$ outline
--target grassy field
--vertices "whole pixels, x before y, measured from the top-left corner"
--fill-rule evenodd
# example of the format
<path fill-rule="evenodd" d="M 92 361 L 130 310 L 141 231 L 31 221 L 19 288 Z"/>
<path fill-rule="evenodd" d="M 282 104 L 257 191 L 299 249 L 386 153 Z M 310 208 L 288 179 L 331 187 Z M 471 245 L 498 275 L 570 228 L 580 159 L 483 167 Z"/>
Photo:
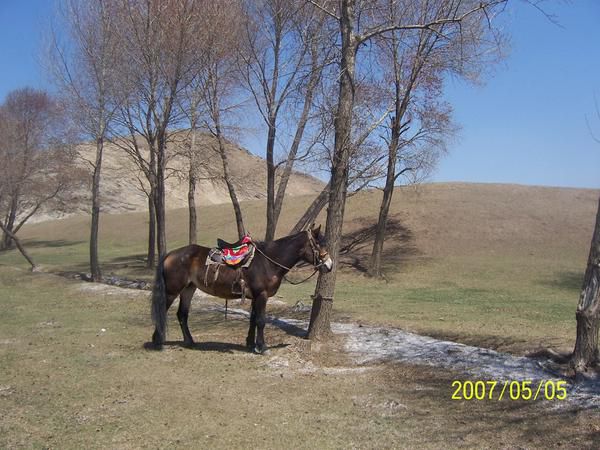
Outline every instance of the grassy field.
<path fill-rule="evenodd" d="M 372 240 L 372 228 L 378 211 L 379 193 L 368 192 L 352 197 L 348 203 L 345 245 L 351 249 L 343 255 L 342 271 L 336 294 L 335 307 L 338 320 L 357 320 L 399 326 L 408 330 L 521 354 L 546 346 L 567 351 L 573 347 L 575 326 L 574 313 L 588 252 L 598 193 L 592 190 L 545 188 L 499 185 L 435 184 L 397 190 L 392 207 L 393 216 L 385 252 L 386 281 L 371 280 L 364 275 Z M 77 217 L 32 225 L 24 229 L 22 235 L 35 260 L 50 270 L 87 270 L 88 217 Z M 150 279 L 153 275 L 143 268 L 147 220 L 142 213 L 103 216 L 101 227 L 101 255 L 105 272 Z M 218 237 L 235 238 L 235 230 L 230 205 L 218 205 L 199 209 L 200 243 L 211 246 Z M 170 248 L 185 245 L 187 211 L 174 209 L 168 216 L 168 240 Z M 247 227 L 256 236 L 261 236 L 264 228 L 263 202 L 245 202 L 244 210 Z M 298 299 L 308 303 L 315 285 L 311 282 L 300 286 L 283 285 L 279 298 L 292 306 Z M 279 229 L 283 232 L 289 229 L 311 199 L 299 197 L 285 205 Z M 26 268 L 21 256 L 15 252 L 0 255 L 0 264 Z M 302 274 L 291 274 L 292 278 L 300 278 Z"/>
<path fill-rule="evenodd" d="M 462 375 L 391 363 L 358 368 L 346 360 L 337 342 L 307 351 L 306 342 L 269 325 L 271 352 L 266 356 L 250 354 L 242 347 L 247 325 L 246 320 L 224 319 L 221 314 L 203 311 L 207 305 L 197 302 L 191 318 L 199 344 L 193 349 L 185 349 L 172 342 L 162 353 L 143 349 L 143 344 L 150 336 L 147 293 L 89 284 L 43 274 L 31 275 L 19 269 L 0 267 L 2 298 L 0 305 L 0 448 L 107 449 L 153 448 L 475 448 L 594 448 L 600 438 L 600 412 L 592 410 L 554 408 L 541 402 L 451 401 L 451 382 Z M 177 330 L 175 319 L 170 316 L 170 330 Z"/>
<path fill-rule="evenodd" d="M 458 448 L 594 448 L 600 439 L 599 411 L 558 408 L 523 402 L 459 402 L 450 400 L 451 382 L 462 375 L 393 363 L 359 368 L 346 358 L 339 342 L 307 348 L 306 342 L 269 324 L 266 337 L 272 346 L 270 355 L 261 357 L 244 352 L 246 320 L 224 320 L 221 314 L 207 310 L 208 300 L 194 304 L 189 326 L 199 344 L 192 350 L 178 346 L 181 336 L 173 313 L 169 315 L 171 343 L 163 353 L 143 350 L 151 334 L 147 293 L 67 280 L 51 274 L 29 274 L 18 252 L 0 254 L 0 448 L 239 448 Z M 348 205 L 344 259 L 334 304 L 336 319 L 391 325 L 418 332 L 520 354 L 545 346 L 570 351 L 574 341 L 574 313 L 588 250 L 598 191 L 491 185 L 441 184 L 396 192 L 389 240 L 386 246 L 386 281 L 369 280 L 364 274 L 379 197 L 373 192 L 353 196 Z M 36 261 L 48 270 L 86 270 L 88 218 L 73 218 L 27 226 L 21 236 Z M 103 216 L 101 228 L 102 257 L 105 272 L 150 279 L 152 275 L 142 268 L 147 224 L 143 213 Z M 200 209 L 200 243 L 213 244 L 216 237 L 235 238 L 231 209 L 224 205 Z M 168 213 L 168 240 L 171 249 L 186 242 L 186 211 L 175 210 Z M 283 285 L 278 298 L 290 306 L 299 300 L 307 302 L 315 284 Z M 262 203 L 246 202 L 243 207 L 250 232 L 259 237 L 264 226 Z M 286 205 L 279 230 L 288 230 L 311 199 L 302 197 Z M 277 305 L 275 313 L 286 314 L 286 306 Z"/>

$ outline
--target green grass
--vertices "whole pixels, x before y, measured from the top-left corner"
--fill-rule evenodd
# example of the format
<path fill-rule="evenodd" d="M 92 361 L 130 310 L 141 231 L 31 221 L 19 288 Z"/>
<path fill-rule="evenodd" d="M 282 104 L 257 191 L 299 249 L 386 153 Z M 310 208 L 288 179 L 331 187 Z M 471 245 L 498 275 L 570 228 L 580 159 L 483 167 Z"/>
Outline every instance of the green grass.
<path fill-rule="evenodd" d="M 600 435 L 597 411 L 550 409 L 538 403 L 457 402 L 450 400 L 451 382 L 461 374 L 442 373 L 430 368 L 396 364 L 375 366 L 366 371 L 329 373 L 324 368 L 354 368 L 335 343 L 306 352 L 300 340 L 270 325 L 267 332 L 273 347 L 268 357 L 246 353 L 243 349 L 247 320 L 225 319 L 219 314 L 205 312 L 196 302 L 190 319 L 192 331 L 200 345 L 190 350 L 171 343 L 163 352 L 146 351 L 142 345 L 151 335 L 147 293 L 107 288 L 89 291 L 91 285 L 44 274 L 29 274 L 19 269 L 0 267 L 0 318 L 0 448 L 120 449 L 159 448 L 480 448 L 489 446 L 550 448 L 561 442 L 568 448 L 592 448 Z M 173 313 L 169 315 L 170 339 L 181 338 Z"/>
<path fill-rule="evenodd" d="M 596 192 L 589 191 L 473 185 L 436 185 L 423 187 L 423 193 L 400 189 L 394 198 L 392 220 L 401 225 L 399 235 L 391 234 L 386 245 L 385 269 L 387 281 L 372 280 L 346 265 L 339 275 L 334 308 L 338 320 L 358 320 L 397 326 L 417 332 L 523 354 L 544 345 L 567 351 L 573 347 L 575 327 L 574 314 L 586 261 Z M 27 226 L 23 231 L 24 242 L 37 262 L 50 270 L 87 270 L 89 218 L 81 217 Z M 101 222 L 100 254 L 105 274 L 114 273 L 131 277 L 151 279 L 153 273 L 143 268 L 146 240 L 146 213 L 129 213 L 120 215 L 104 215 Z M 217 205 L 199 209 L 199 244 L 212 245 L 218 237 L 235 238 L 233 215 L 229 205 Z M 371 192 L 352 197 L 348 202 L 346 232 L 351 234 L 373 224 L 376 216 L 379 194 Z M 169 210 L 167 234 L 170 249 L 186 244 L 187 210 Z M 254 236 L 260 237 L 264 228 L 264 204 L 258 201 L 243 203 L 246 225 Z M 309 301 L 315 285 L 311 282 L 298 286 L 283 285 L 278 295 L 291 306 L 298 300 Z M 280 232 L 289 229 L 311 199 L 297 198 L 285 205 L 279 227 Z M 372 241 L 368 240 L 359 244 L 343 260 L 350 263 L 354 257 L 365 266 Z M 0 254 L 0 265 L 26 268 L 26 263 L 16 251 Z M 298 280 L 302 274 L 291 274 Z"/>
<path fill-rule="evenodd" d="M 181 335 L 172 310 L 169 315 L 169 339 L 174 341 L 161 353 L 143 349 L 151 333 L 147 292 L 124 290 L 71 281 L 51 275 L 27 273 L 27 264 L 15 250 L 0 255 L 0 448 L 370 448 L 551 448 L 596 448 L 600 433 L 598 411 L 546 407 L 539 403 L 509 402 L 459 402 L 450 400 L 452 381 L 465 375 L 419 366 L 382 364 L 357 372 L 338 341 L 307 350 L 307 343 L 269 324 L 266 331 L 272 354 L 262 357 L 243 351 L 247 320 L 225 319 L 194 304 L 189 325 L 199 346 L 185 350 L 178 345 Z M 405 228 L 386 242 L 386 281 L 372 280 L 346 264 L 339 274 L 334 306 L 335 320 L 387 324 L 438 337 L 522 354 L 543 345 L 569 351 L 574 343 L 574 314 L 586 260 L 597 193 L 584 191 L 528 189 L 452 186 L 425 187 L 423 192 L 399 191 L 393 203 L 393 218 Z M 87 269 L 89 219 L 82 217 L 26 226 L 20 235 L 34 259 L 48 271 Z M 101 224 L 101 256 L 104 272 L 151 279 L 152 273 L 143 268 L 146 234 L 144 213 L 103 216 Z M 235 238 L 235 228 L 229 205 L 200 208 L 200 243 L 212 245 L 217 237 Z M 372 225 L 377 209 L 376 193 L 355 195 L 348 203 L 346 233 L 350 234 Z M 172 249 L 186 243 L 186 211 L 176 210 L 168 213 L 168 243 Z M 258 201 L 243 204 L 247 226 L 259 238 L 264 227 L 264 206 Z M 314 289 L 314 281 L 297 286 L 283 285 L 278 295 L 290 306 L 299 300 L 308 301 Z M 286 204 L 279 229 L 287 231 L 311 199 L 301 198 Z M 368 261 L 369 240 L 359 243 L 344 263 Z M 286 314 L 285 308 L 278 307 L 271 312 Z M 347 372 L 326 372 L 341 367 Z"/>

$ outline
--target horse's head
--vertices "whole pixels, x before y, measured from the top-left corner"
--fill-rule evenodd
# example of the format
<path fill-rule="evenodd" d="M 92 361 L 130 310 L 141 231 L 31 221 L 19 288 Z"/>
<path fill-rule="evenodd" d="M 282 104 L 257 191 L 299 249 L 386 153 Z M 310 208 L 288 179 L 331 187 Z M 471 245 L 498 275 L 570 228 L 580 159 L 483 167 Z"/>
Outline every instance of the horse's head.
<path fill-rule="evenodd" d="M 314 224 L 306 231 L 307 237 L 307 241 L 303 249 L 303 259 L 317 268 L 330 272 L 333 267 L 333 261 L 328 252 L 323 242 L 324 242 L 323 236 L 320 232 L 321 226 L 316 227 L 315 229 Z"/>

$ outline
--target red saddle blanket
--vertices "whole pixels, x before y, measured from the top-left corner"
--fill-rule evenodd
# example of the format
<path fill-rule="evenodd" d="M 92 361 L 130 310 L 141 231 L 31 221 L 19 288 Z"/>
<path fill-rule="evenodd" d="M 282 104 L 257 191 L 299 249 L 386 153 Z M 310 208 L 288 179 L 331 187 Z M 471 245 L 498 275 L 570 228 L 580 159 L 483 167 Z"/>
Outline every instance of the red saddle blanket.
<path fill-rule="evenodd" d="M 234 247 L 230 248 L 226 248 L 220 249 L 224 263 L 231 266 L 236 266 L 244 262 L 246 258 L 250 256 L 253 252 L 252 253 L 253 248 L 251 239 L 249 236 L 245 236 L 241 242 L 241 245 Z"/>

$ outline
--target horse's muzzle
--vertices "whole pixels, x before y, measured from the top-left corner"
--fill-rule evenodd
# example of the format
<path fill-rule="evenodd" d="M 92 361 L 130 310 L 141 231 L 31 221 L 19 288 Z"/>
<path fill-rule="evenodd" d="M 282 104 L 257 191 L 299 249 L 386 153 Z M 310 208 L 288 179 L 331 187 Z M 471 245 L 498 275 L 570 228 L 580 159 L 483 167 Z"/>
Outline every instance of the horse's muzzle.
<path fill-rule="evenodd" d="M 330 258 L 332 257 L 327 256 L 322 262 L 321 266 L 322 270 L 330 273 L 333 267 L 333 260 Z"/>

